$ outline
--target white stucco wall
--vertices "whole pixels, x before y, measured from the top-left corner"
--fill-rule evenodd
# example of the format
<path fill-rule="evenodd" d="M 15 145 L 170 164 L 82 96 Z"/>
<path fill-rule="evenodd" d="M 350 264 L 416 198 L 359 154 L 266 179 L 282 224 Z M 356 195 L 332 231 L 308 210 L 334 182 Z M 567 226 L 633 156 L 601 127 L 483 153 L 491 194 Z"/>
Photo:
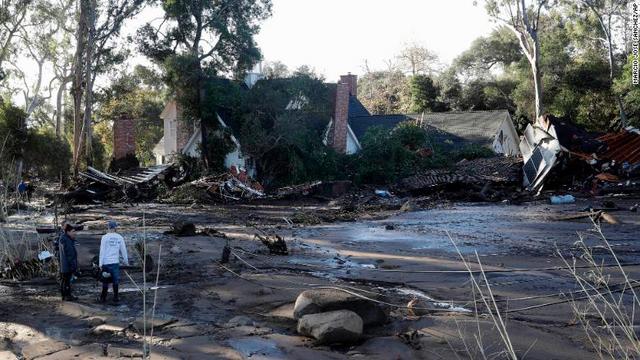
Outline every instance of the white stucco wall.
<path fill-rule="evenodd" d="M 501 124 L 496 133 L 492 147 L 494 151 L 499 154 L 503 154 L 507 156 L 516 156 L 521 154 L 519 146 L 520 139 L 517 133 L 510 117 L 507 117 Z"/>
<path fill-rule="evenodd" d="M 174 153 L 178 152 L 177 145 L 177 107 L 175 101 L 170 101 L 165 107 L 163 111 L 160 116 L 164 122 L 164 152 L 165 156 Z"/>
<path fill-rule="evenodd" d="M 357 141 L 354 136 L 351 132 L 349 132 L 347 138 L 346 154 L 350 155 L 356 153 L 361 150 L 360 149 L 360 148 Z"/>

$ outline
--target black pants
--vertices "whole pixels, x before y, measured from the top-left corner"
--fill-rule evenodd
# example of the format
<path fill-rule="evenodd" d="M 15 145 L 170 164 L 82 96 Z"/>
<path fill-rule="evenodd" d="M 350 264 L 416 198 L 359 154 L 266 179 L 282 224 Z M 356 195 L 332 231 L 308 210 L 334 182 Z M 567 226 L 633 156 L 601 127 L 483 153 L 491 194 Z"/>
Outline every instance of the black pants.
<path fill-rule="evenodd" d="M 71 280 L 73 273 L 71 272 L 67 272 L 65 273 L 61 273 L 61 282 L 60 287 L 61 293 L 63 300 L 67 297 L 71 295 Z"/>

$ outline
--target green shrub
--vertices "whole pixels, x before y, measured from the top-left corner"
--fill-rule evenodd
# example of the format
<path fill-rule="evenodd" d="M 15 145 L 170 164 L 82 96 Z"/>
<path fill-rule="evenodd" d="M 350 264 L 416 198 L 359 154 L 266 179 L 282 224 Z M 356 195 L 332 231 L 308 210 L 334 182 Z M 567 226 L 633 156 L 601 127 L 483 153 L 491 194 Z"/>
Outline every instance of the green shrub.
<path fill-rule="evenodd" d="M 416 150 L 424 147 L 427 136 L 425 130 L 415 124 L 404 123 L 391 131 L 382 127 L 373 127 L 367 130 L 362 142 L 362 150 L 357 157 L 356 174 L 355 179 L 357 183 L 384 184 L 391 182 L 435 165 L 440 159 L 436 162 L 430 157 L 424 158 L 417 154 Z"/>
<path fill-rule="evenodd" d="M 462 159 L 471 160 L 479 158 L 485 158 L 494 156 L 495 154 L 492 150 L 484 146 L 476 144 L 467 144 L 461 148 L 452 152 L 452 157 L 456 162 L 462 160 Z"/>

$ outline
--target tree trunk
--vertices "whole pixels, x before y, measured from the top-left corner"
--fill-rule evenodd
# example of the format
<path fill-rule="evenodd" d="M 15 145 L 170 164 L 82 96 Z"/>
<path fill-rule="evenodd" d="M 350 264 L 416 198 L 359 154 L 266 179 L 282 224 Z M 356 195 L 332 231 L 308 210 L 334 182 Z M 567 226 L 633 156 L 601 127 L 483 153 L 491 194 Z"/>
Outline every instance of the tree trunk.
<path fill-rule="evenodd" d="M 540 61 L 539 57 L 540 51 L 540 47 L 536 31 L 531 34 L 531 38 L 533 43 L 533 52 L 531 57 L 530 62 L 534 82 L 535 100 L 535 119 L 537 119 L 542 115 L 544 110 L 542 100 L 543 93 L 542 84 L 542 78 L 539 65 Z"/>
<path fill-rule="evenodd" d="M 614 81 L 614 68 L 615 64 L 614 60 L 612 39 L 611 38 L 610 33 L 606 33 L 607 37 L 608 53 L 608 59 L 610 68 L 609 77 L 610 82 L 610 86 L 613 87 Z M 616 93 L 615 97 L 619 110 L 620 115 L 621 127 L 624 128 L 627 126 L 627 118 L 623 103 L 621 97 Z"/>
<path fill-rule="evenodd" d="M 80 0 L 80 13 L 78 18 L 77 43 L 73 70 L 74 74 L 72 87 L 71 91 L 73 96 L 74 110 L 74 125 L 73 148 L 73 175 L 77 176 L 79 168 L 79 161 L 82 147 L 83 137 L 84 119 L 82 111 L 83 81 L 83 72 L 85 65 L 84 59 L 85 47 L 85 40 L 87 32 L 87 25 L 85 20 L 86 14 L 86 0 Z"/>
<path fill-rule="evenodd" d="M 85 141 L 85 153 L 87 165 L 93 165 L 92 152 L 92 116 L 93 94 L 92 90 L 93 84 L 92 68 L 95 32 L 95 18 L 96 4 L 94 0 L 85 0 L 88 6 L 87 10 L 86 19 L 88 31 L 88 37 L 86 50 L 85 83 L 85 98 L 84 103 L 85 107 L 84 116 L 84 125 L 86 138 Z"/>
<path fill-rule="evenodd" d="M 56 97 L 56 113 L 55 132 L 57 139 L 61 138 L 63 124 L 62 103 L 63 96 L 66 91 L 66 79 L 63 79 L 58 89 Z"/>

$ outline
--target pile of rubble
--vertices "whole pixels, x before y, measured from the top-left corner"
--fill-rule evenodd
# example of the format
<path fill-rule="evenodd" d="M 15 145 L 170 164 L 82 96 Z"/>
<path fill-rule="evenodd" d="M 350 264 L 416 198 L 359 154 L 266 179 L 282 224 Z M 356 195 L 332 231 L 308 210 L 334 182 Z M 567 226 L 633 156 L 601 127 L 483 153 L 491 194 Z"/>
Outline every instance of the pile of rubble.
<path fill-rule="evenodd" d="M 115 174 L 110 174 L 103 172 L 89 166 L 86 172 L 79 172 L 80 179 L 70 191 L 58 195 L 58 200 L 64 203 L 88 203 L 104 201 L 121 201 L 126 202 L 137 201 L 154 198 L 157 194 L 158 187 L 165 177 L 165 176 L 171 169 L 171 165 L 159 165 L 147 168 L 138 168 Z"/>
<path fill-rule="evenodd" d="M 262 198 L 265 195 L 260 184 L 248 178 L 243 182 L 237 177 L 230 173 L 225 173 L 220 175 L 204 177 L 181 185 L 169 191 L 162 201 L 177 204 L 208 203 L 214 203 Z"/>
<path fill-rule="evenodd" d="M 544 186 L 548 187 L 561 186 L 596 194 L 616 192 L 622 193 L 640 191 L 640 129 L 629 127 L 619 132 L 604 134 L 592 134 L 568 121 L 548 115 L 540 117 L 534 124 L 529 124 L 525 131 L 520 146 L 524 161 L 523 172 L 523 185 L 532 192 L 539 192 Z"/>
<path fill-rule="evenodd" d="M 463 160 L 451 169 L 430 170 L 402 179 L 392 187 L 394 192 L 414 195 L 422 195 L 445 191 L 449 197 L 460 197 L 470 200 L 497 201 L 513 197 L 514 193 L 519 195 L 522 163 L 521 159 L 512 157 L 492 157 L 470 160 Z"/>

